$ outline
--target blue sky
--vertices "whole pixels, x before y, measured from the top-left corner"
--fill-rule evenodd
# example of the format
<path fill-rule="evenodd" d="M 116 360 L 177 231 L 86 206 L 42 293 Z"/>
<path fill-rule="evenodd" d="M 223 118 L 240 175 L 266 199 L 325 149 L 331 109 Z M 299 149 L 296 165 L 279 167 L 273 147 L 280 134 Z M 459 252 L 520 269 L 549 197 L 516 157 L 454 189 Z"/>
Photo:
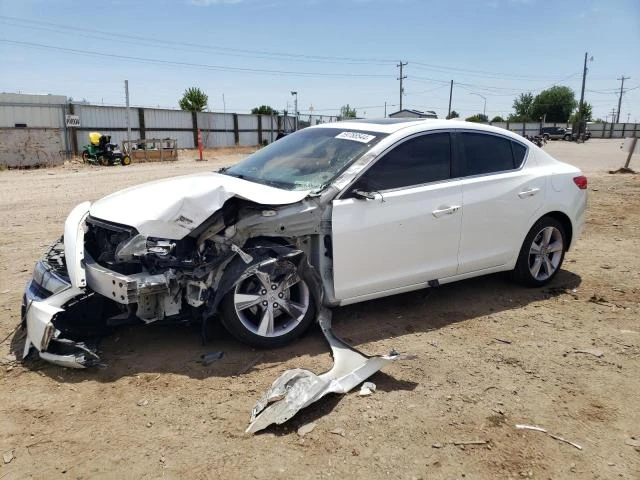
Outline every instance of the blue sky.
<path fill-rule="evenodd" d="M 436 111 L 441 118 L 447 114 L 450 80 L 454 80 L 452 108 L 466 116 L 483 111 L 485 98 L 488 117 L 510 114 L 514 98 L 522 91 L 536 93 L 555 84 L 570 86 L 579 98 L 584 52 L 595 58 L 589 63 L 585 99 L 593 105 L 594 116 L 605 118 L 617 104 L 621 74 L 632 78 L 626 81 L 620 120 L 640 121 L 640 27 L 640 0 L 297 0 L 108 0 L 100 2 L 61 0 L 0 0 L 0 91 L 59 94 L 99 104 L 124 105 L 124 78 L 129 80 L 132 105 L 174 107 L 185 89 L 194 85 L 208 93 L 211 110 L 245 112 L 262 104 L 293 111 L 293 90 L 298 92 L 300 114 L 336 115 L 343 104 L 355 106 L 359 116 L 382 117 L 386 101 L 388 114 L 399 108 L 398 61 L 406 61 L 404 107 Z"/>

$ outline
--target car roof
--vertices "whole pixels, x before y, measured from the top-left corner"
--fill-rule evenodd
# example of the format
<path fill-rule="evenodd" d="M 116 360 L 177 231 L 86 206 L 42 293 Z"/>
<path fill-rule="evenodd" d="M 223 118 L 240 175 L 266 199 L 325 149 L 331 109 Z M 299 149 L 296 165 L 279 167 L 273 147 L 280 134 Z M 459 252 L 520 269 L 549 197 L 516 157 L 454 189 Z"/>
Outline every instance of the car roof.
<path fill-rule="evenodd" d="M 424 131 L 446 129 L 457 129 L 475 131 L 484 131 L 490 133 L 495 133 L 511 137 L 515 139 L 522 140 L 521 136 L 506 129 L 485 124 L 465 121 L 456 119 L 431 119 L 425 118 L 421 119 L 403 118 L 379 118 L 381 119 L 352 120 L 329 123 L 313 126 L 307 128 L 343 128 L 347 130 L 352 130 L 385 133 L 391 134 L 410 127 L 417 127 L 411 130 L 420 130 Z"/>

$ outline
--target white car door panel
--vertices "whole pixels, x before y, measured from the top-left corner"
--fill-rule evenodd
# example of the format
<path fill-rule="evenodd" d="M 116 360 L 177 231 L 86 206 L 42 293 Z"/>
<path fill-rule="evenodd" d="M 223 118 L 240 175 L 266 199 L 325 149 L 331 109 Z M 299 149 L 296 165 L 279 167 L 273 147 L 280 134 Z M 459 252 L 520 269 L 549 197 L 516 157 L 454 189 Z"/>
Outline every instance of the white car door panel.
<path fill-rule="evenodd" d="M 457 270 L 457 259 L 462 213 L 462 190 L 460 180 L 455 180 L 385 192 L 377 193 L 375 200 L 347 199 L 334 201 L 332 217 L 335 295 L 337 299 L 345 299 L 393 289 L 454 275 Z"/>
<path fill-rule="evenodd" d="M 545 180 L 526 170 L 484 176 L 462 180 L 464 215 L 461 235 L 460 250 L 460 266 L 459 270 L 461 274 L 473 271 L 502 265 L 513 259 L 518 252 L 529 228 L 543 204 L 544 198 Z"/>

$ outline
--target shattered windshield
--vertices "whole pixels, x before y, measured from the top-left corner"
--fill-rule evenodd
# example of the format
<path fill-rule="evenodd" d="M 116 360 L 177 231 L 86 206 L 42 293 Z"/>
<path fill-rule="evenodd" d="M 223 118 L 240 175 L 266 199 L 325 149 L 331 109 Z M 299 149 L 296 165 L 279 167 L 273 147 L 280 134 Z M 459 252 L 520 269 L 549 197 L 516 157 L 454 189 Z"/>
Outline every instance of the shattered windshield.
<path fill-rule="evenodd" d="M 289 190 L 309 190 L 316 191 L 325 187 L 351 164 L 387 135 L 377 132 L 358 131 L 341 128 L 308 128 L 289 135 L 256 152 L 237 164 L 227 169 L 222 173 L 255 182 Z"/>

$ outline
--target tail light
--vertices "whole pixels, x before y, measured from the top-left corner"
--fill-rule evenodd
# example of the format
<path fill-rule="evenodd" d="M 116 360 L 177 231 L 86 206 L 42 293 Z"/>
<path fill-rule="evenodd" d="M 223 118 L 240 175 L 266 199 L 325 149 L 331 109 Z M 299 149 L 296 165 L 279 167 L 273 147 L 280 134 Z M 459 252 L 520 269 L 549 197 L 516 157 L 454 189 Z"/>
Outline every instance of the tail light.
<path fill-rule="evenodd" d="M 574 176 L 573 180 L 576 185 L 579 189 L 583 190 L 587 189 L 588 183 L 587 177 L 583 175 L 575 177 Z"/>

